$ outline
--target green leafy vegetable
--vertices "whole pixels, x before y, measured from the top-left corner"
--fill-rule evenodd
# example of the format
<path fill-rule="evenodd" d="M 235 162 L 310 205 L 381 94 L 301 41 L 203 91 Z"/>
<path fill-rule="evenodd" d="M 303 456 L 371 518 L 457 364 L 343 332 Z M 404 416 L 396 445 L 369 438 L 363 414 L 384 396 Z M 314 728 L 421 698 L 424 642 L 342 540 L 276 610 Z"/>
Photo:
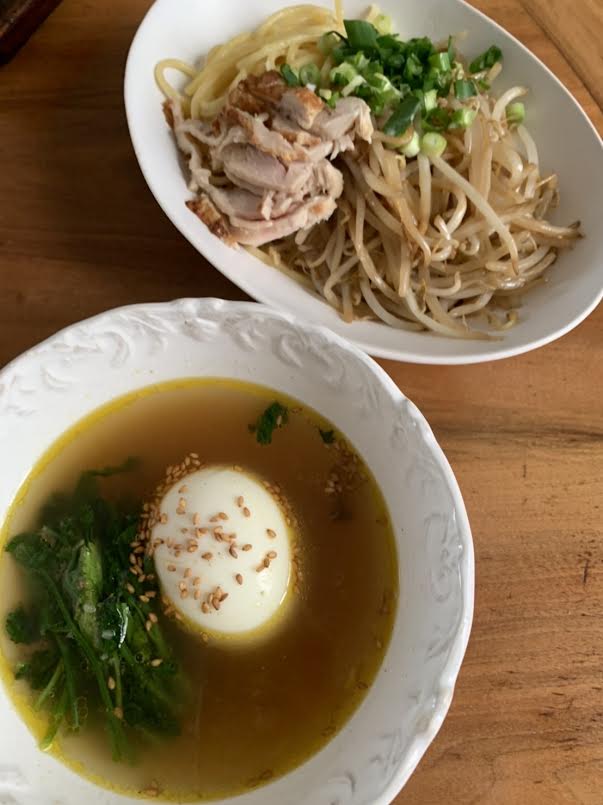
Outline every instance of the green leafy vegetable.
<path fill-rule="evenodd" d="M 40 637 L 38 620 L 32 613 L 28 613 L 21 604 L 21 606 L 9 613 L 6 618 L 6 630 L 10 639 L 15 643 L 20 644 L 30 644 L 37 641 Z"/>
<path fill-rule="evenodd" d="M 254 427 L 254 431 L 258 442 L 263 445 L 271 444 L 274 431 L 288 422 L 288 409 L 278 402 L 273 402 L 259 417 Z"/>
<path fill-rule="evenodd" d="M 469 68 L 470 73 L 475 74 L 491 68 L 493 65 L 502 60 L 502 52 L 498 47 L 493 45 L 471 62 Z"/>
<path fill-rule="evenodd" d="M 154 587 L 147 577 L 153 572 L 152 558 L 143 561 L 144 584 L 129 572 L 132 545 L 138 531 L 138 511 L 112 505 L 99 494 L 98 479 L 129 469 L 129 465 L 84 473 L 72 494 L 54 497 L 43 509 L 41 527 L 36 531 L 19 534 L 11 539 L 5 549 L 26 572 L 36 617 L 20 606 L 6 620 L 7 635 L 17 644 L 41 641 L 39 649 L 15 668 L 15 675 L 39 693 L 33 707 L 49 712 L 49 726 L 41 745 L 48 749 L 61 729 L 75 731 L 82 728 L 87 710 L 95 710 L 104 716 L 115 761 L 132 757 L 127 732 L 133 728 L 147 735 L 172 735 L 178 731 L 181 680 L 174 657 L 159 622 L 154 622 L 154 597 L 139 598 Z"/>
<path fill-rule="evenodd" d="M 326 444 L 332 444 L 335 440 L 335 435 L 334 430 L 323 430 L 319 428 L 319 433 L 323 442 Z"/>
<path fill-rule="evenodd" d="M 377 48 L 378 42 L 378 31 L 373 25 L 365 21 L 357 20 L 345 20 L 344 24 L 348 40 L 349 46 L 355 50 L 362 50 L 364 51 Z"/>

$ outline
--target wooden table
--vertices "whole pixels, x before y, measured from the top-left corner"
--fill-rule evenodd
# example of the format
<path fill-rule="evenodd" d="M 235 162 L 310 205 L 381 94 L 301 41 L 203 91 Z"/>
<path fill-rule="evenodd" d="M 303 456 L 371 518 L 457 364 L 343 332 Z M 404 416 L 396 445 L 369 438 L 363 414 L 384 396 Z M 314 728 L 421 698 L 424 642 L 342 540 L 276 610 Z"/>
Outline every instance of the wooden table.
<path fill-rule="evenodd" d="M 396 803 L 400 805 L 602 805 L 603 796 L 603 312 L 601 308 L 563 340 L 521 358 L 470 367 L 423 367 L 384 362 L 385 368 L 428 417 L 457 474 L 473 525 L 477 567 L 476 613 L 472 637 L 452 708 L 441 732 Z M 118 305 L 192 295 L 243 298 L 243 294 L 209 266 L 173 228 L 154 201 L 139 172 L 128 138 L 122 105 L 122 75 L 128 44 L 150 0 L 65 0 L 11 64 L 0 71 L 0 140 L 3 154 L 0 187 L 0 365 L 66 324 Z M 584 82 L 601 103 L 603 0 L 553 0 L 477 0 L 479 6 L 528 45 L 565 82 L 603 133 L 603 115 Z"/>

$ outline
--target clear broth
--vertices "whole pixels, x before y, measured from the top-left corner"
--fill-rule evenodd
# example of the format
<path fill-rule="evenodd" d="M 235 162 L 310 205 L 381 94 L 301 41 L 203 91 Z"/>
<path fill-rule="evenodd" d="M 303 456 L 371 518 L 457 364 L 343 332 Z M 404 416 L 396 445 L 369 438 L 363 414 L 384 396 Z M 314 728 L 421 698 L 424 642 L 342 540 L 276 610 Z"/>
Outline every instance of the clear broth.
<path fill-rule="evenodd" d="M 335 427 L 303 405 L 263 387 L 214 379 L 182 381 L 149 388 L 115 401 L 76 425 L 42 458 L 21 491 L 4 528 L 3 539 L 36 525 L 40 506 L 53 492 L 70 490 L 83 470 L 121 463 L 129 455 L 142 459 L 134 473 L 103 481 L 102 491 L 108 498 L 133 495 L 144 500 L 164 474 L 167 465 L 179 463 L 188 452 L 197 452 L 205 463 L 238 464 L 281 486 L 297 517 L 303 578 L 296 602 L 282 627 L 262 640 L 244 644 L 211 642 L 207 645 L 170 622 L 164 625 L 193 689 L 179 736 L 153 745 L 134 742 L 139 757 L 135 765 L 113 763 L 104 730 L 91 719 L 78 735 L 62 735 L 52 751 L 70 766 L 104 786 L 135 795 L 156 784 L 163 798 L 189 801 L 231 796 L 283 775 L 318 751 L 343 725 L 362 701 L 380 666 L 392 632 L 398 579 L 397 559 L 389 514 L 376 482 L 358 456 L 365 479 L 355 490 L 335 496 L 326 494 L 325 486 L 338 457 L 336 447 L 325 444 L 318 430 L 329 431 Z M 2 627 L 0 644 L 5 660 L 5 681 L 22 715 L 38 738 L 45 731 L 44 719 L 32 711 L 29 688 L 13 679 L 12 668 L 23 652 L 8 640 Z M 259 445 L 248 427 L 274 399 L 292 408 L 288 424 L 278 430 L 270 446 Z M 20 571 L 11 557 L 3 552 L 0 558 L 1 618 L 26 596 Z"/>

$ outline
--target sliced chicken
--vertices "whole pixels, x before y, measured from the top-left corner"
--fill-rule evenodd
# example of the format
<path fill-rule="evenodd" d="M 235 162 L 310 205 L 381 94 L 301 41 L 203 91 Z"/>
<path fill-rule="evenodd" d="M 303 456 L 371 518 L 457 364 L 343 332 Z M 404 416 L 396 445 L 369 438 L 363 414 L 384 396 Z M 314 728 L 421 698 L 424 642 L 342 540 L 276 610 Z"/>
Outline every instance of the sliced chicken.
<path fill-rule="evenodd" d="M 260 246 L 308 228 L 331 217 L 343 190 L 343 174 L 331 163 L 339 154 L 354 149 L 356 138 L 371 141 L 373 130 L 369 107 L 359 98 L 341 99 L 332 110 L 316 94 L 305 88 L 290 88 L 275 70 L 259 76 L 250 76 L 231 91 L 228 104 L 218 116 L 210 122 L 184 119 L 176 102 L 168 102 L 165 112 L 180 148 L 188 158 L 191 175 L 190 189 L 200 194 L 187 206 L 224 242 Z"/>

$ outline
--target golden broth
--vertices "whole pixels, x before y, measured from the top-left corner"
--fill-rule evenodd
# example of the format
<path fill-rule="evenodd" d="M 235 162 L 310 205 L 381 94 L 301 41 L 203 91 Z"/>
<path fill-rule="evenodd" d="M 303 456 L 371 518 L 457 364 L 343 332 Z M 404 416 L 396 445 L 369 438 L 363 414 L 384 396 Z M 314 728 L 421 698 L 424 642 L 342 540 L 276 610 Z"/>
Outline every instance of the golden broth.
<path fill-rule="evenodd" d="M 85 469 L 121 464 L 128 455 L 142 459 L 135 471 L 102 481 L 102 495 L 114 498 L 129 494 L 145 499 L 167 468 L 194 450 L 205 463 L 238 464 L 281 486 L 300 523 L 298 538 L 303 576 L 295 601 L 282 626 L 258 641 L 204 643 L 168 621 L 163 625 L 192 687 L 181 723 L 181 736 L 144 744 L 132 734 L 138 760 L 134 765 L 112 762 L 106 734 L 92 714 L 86 727 L 76 735 L 63 732 L 51 750 L 67 763 L 100 784 L 134 794 L 157 784 L 163 797 L 189 801 L 233 795 L 284 774 L 316 752 L 342 727 L 361 701 L 380 667 L 392 630 L 397 594 L 397 559 L 389 516 L 379 489 L 367 468 L 359 462 L 366 479 L 355 489 L 335 496 L 324 491 L 339 454 L 335 445 L 325 445 L 319 431 L 333 428 L 313 411 L 266 388 L 223 380 L 189 380 L 158 385 L 116 400 L 76 425 L 41 459 L 21 491 L 4 528 L 3 539 L 36 525 L 40 506 L 53 492 L 70 490 Z M 45 730 L 44 718 L 33 713 L 28 686 L 13 680 L 12 669 L 24 652 L 9 641 L 2 627 L 0 643 L 6 662 L 6 684 L 23 717 L 38 738 Z M 274 399 L 290 407 L 289 423 L 275 432 L 271 446 L 260 446 L 248 427 Z M 20 572 L 11 556 L 3 552 L 0 560 L 1 618 L 26 596 Z"/>

